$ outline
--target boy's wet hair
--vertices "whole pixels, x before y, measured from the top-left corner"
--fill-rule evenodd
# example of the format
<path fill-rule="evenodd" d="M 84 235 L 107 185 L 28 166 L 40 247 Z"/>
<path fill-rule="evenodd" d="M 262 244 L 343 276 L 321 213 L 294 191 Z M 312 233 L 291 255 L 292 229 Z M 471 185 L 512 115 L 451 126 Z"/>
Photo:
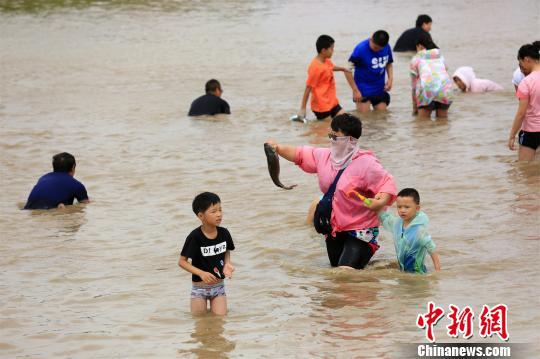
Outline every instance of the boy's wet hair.
<path fill-rule="evenodd" d="M 210 93 L 214 92 L 218 89 L 222 90 L 221 89 L 221 86 L 219 81 L 215 79 L 210 79 L 212 80 L 207 81 L 205 85 L 205 91 L 207 94 Z"/>
<path fill-rule="evenodd" d="M 53 171 L 56 172 L 64 172 L 66 173 L 71 172 L 76 164 L 75 157 L 69 153 L 65 152 L 61 153 L 60 153 L 53 156 L 52 161 Z"/>
<path fill-rule="evenodd" d="M 396 195 L 399 197 L 412 197 L 415 203 L 418 205 L 420 204 L 420 196 L 417 190 L 413 188 L 404 188 Z"/>
<path fill-rule="evenodd" d="M 540 41 L 536 41 L 531 44 L 526 44 L 522 46 L 521 47 L 518 52 L 518 57 L 517 55 L 518 60 L 522 60 L 526 57 L 528 57 L 535 60 L 540 60 Z"/>
<path fill-rule="evenodd" d="M 425 14 L 421 14 L 420 16 L 419 14 L 416 20 L 415 26 L 419 28 L 420 27 L 424 24 L 427 23 L 432 23 L 432 19 L 429 15 Z"/>
<path fill-rule="evenodd" d="M 335 42 L 333 38 L 328 35 L 322 35 L 317 39 L 316 44 L 317 53 L 321 53 L 321 50 L 330 48 Z"/>
<path fill-rule="evenodd" d="M 210 207 L 221 202 L 218 195 L 210 192 L 204 192 L 197 195 L 194 199 L 192 204 L 192 208 L 193 212 L 197 215 L 199 213 L 203 213 Z"/>
<path fill-rule="evenodd" d="M 331 127 L 334 132 L 341 131 L 345 136 L 349 136 L 353 137 L 357 139 L 361 136 L 362 132 L 362 125 L 361 120 L 357 117 L 347 113 L 343 113 L 333 118 L 331 122 Z"/>
<path fill-rule="evenodd" d="M 430 35 L 429 34 L 424 32 L 424 33 L 419 34 L 415 45 L 421 45 L 427 50 L 438 48 L 433 41 Z"/>
<path fill-rule="evenodd" d="M 384 30 L 378 30 L 372 35 L 372 39 L 374 43 L 381 47 L 385 47 L 388 43 L 389 41 L 389 34 Z"/>

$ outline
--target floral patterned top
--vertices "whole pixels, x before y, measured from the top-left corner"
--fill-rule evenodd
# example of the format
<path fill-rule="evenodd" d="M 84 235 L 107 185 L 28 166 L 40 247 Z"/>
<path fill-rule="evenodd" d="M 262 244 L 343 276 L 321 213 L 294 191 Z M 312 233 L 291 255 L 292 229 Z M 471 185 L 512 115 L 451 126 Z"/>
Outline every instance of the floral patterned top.
<path fill-rule="evenodd" d="M 430 50 L 420 50 L 412 59 L 410 65 L 410 73 L 416 102 L 418 107 L 422 106 L 426 106 L 435 101 L 445 104 L 451 104 L 452 88 L 452 82 L 447 72 L 443 57 L 439 49 L 432 49 Z"/>

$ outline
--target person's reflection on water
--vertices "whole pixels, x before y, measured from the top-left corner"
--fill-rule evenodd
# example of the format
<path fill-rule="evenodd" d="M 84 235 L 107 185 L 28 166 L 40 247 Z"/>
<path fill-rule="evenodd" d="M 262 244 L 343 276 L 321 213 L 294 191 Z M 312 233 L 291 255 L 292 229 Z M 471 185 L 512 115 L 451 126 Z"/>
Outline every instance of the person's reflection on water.
<path fill-rule="evenodd" d="M 66 237 L 66 240 L 71 239 L 87 221 L 86 216 L 86 204 L 75 204 L 77 205 L 67 206 L 61 209 L 41 210 L 32 210 L 30 213 L 33 224 L 32 227 L 36 228 L 38 227 L 55 237 Z"/>
<path fill-rule="evenodd" d="M 517 214 L 524 213 L 530 214 L 540 212 L 540 162 L 536 161 L 530 162 L 516 162 L 512 163 L 510 168 L 507 172 L 508 178 L 512 184 L 513 200 L 509 201 L 513 213 Z M 538 218 L 537 216 L 533 218 Z"/>
<path fill-rule="evenodd" d="M 200 345 L 188 351 L 196 356 L 196 357 L 202 359 L 227 358 L 229 353 L 236 347 L 235 343 L 227 339 L 224 335 L 224 326 L 226 319 L 225 317 L 208 314 L 209 315 L 194 316 L 194 328 L 191 335 L 192 343 L 197 343 Z"/>
<path fill-rule="evenodd" d="M 318 319 L 325 335 L 333 340 L 359 340 L 363 341 L 387 335 L 390 329 L 386 326 L 385 313 L 376 309 L 379 305 L 379 292 L 383 288 L 380 281 L 373 276 L 357 275 L 358 279 L 351 278 L 350 273 L 339 269 L 332 277 L 332 279 L 321 283 L 316 299 L 320 302 L 322 317 Z"/>

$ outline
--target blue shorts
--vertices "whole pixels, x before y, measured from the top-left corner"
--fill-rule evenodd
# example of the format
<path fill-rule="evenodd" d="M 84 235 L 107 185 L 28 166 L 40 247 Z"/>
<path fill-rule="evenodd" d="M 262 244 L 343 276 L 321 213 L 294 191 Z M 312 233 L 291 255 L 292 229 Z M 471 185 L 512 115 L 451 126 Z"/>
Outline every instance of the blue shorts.
<path fill-rule="evenodd" d="M 221 296 L 226 296 L 224 285 L 224 282 L 216 284 L 210 285 L 200 282 L 192 285 L 191 295 L 191 299 L 196 299 L 200 298 L 201 299 L 210 300 L 216 297 Z"/>

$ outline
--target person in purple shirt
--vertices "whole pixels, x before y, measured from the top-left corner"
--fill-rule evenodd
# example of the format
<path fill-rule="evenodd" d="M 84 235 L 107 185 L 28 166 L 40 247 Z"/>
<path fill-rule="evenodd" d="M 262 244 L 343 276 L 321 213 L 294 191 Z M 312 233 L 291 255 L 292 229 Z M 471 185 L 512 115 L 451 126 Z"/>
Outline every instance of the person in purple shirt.
<path fill-rule="evenodd" d="M 53 172 L 43 175 L 38 181 L 31 191 L 24 209 L 41 209 L 62 208 L 66 205 L 72 205 L 75 198 L 80 203 L 88 203 L 89 200 L 85 186 L 74 178 L 76 164 L 74 156 L 66 152 L 54 155 L 52 163 L 53 167 Z"/>
<path fill-rule="evenodd" d="M 376 110 L 385 110 L 390 102 L 390 96 L 388 92 L 391 90 L 393 81 L 393 60 L 392 51 L 389 44 L 389 34 L 383 30 L 377 30 L 370 38 L 363 41 L 358 44 L 353 51 L 348 61 L 354 69 L 354 79 L 360 93 L 353 93 L 353 99 L 359 112 L 365 112 L 369 111 L 371 106 Z"/>

